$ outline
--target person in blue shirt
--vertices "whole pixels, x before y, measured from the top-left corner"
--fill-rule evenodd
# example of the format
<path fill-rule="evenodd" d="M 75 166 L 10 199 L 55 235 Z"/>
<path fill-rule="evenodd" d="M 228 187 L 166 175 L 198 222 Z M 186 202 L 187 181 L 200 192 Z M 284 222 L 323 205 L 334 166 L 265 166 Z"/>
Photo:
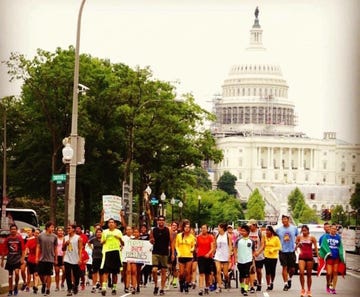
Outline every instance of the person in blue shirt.
<path fill-rule="evenodd" d="M 296 258 L 295 251 L 295 241 L 298 234 L 298 230 L 295 225 L 290 224 L 290 216 L 286 214 L 282 214 L 282 222 L 283 226 L 279 227 L 276 231 L 280 239 L 282 248 L 279 253 L 279 257 L 280 263 L 282 267 L 282 275 L 284 282 L 284 286 L 283 290 L 288 291 L 291 287 L 291 279 L 295 271 Z"/>

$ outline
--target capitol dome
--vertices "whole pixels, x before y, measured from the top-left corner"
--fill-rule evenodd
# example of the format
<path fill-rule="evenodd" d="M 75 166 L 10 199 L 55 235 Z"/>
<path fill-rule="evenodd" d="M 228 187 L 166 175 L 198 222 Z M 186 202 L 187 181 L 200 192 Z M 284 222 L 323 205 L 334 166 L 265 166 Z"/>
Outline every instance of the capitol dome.
<path fill-rule="evenodd" d="M 280 66 L 269 53 L 262 43 L 262 35 L 263 31 L 260 25 L 257 11 L 255 15 L 254 23 L 250 31 L 250 45 L 245 50 L 241 57 L 244 63 L 233 65 L 230 70 L 228 76 L 223 82 L 221 96 L 215 99 L 215 110 L 217 117 L 217 121 L 215 125 L 214 132 L 224 134 L 237 135 L 241 134 L 248 135 L 296 135 L 294 128 L 296 124 L 296 118 L 294 108 L 294 103 L 288 97 L 288 86 L 286 80 L 283 78 Z"/>

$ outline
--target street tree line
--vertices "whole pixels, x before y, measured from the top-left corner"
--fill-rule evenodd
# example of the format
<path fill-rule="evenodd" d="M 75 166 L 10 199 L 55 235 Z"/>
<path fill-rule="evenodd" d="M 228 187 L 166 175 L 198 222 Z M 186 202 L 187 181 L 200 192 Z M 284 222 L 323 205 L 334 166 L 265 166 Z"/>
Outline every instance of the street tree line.
<path fill-rule="evenodd" d="M 175 88 L 171 83 L 154 78 L 150 68 L 130 67 L 121 63 L 112 63 L 106 59 L 100 59 L 83 53 L 80 57 L 79 82 L 90 88 L 85 95 L 79 95 L 78 133 L 86 139 L 85 152 L 85 164 L 77 167 L 76 201 L 76 221 L 88 226 L 98 220 L 101 212 L 101 198 L 103 194 L 121 195 L 122 182 L 127 181 L 130 171 L 134 178 L 134 194 L 138 199 L 137 211 L 142 212 L 142 193 L 148 184 L 152 187 L 154 196 L 166 191 L 167 197 L 180 197 L 189 186 L 196 188 L 198 172 L 193 169 L 201 169 L 201 161 L 210 160 L 216 163 L 222 160 L 222 152 L 216 148 L 214 139 L 209 130 L 203 128 L 204 121 L 214 121 L 214 115 L 201 108 L 191 94 L 183 94 L 180 103 L 175 96 Z M 63 197 L 57 194 L 55 185 L 51 180 L 51 175 L 66 172 L 62 160 L 62 139 L 70 134 L 71 127 L 73 83 L 74 47 L 66 49 L 57 48 L 54 53 L 39 49 L 35 57 L 31 59 L 14 52 L 6 63 L 11 80 L 21 79 L 23 83 L 20 96 L 3 98 L 3 112 L 7 112 L 8 194 L 14 204 L 21 197 L 34 201 L 44 199 L 48 207 L 50 219 L 63 224 Z"/>

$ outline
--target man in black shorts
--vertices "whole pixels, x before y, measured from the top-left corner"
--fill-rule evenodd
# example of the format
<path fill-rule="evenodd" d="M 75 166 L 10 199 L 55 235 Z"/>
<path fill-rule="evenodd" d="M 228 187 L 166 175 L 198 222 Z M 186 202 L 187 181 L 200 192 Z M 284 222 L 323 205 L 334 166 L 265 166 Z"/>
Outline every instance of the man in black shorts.
<path fill-rule="evenodd" d="M 38 273 L 42 283 L 41 293 L 45 295 L 45 296 L 50 294 L 51 279 L 53 272 L 54 264 L 57 264 L 57 237 L 54 233 L 54 224 L 51 222 L 47 222 L 45 226 L 45 231 L 40 234 L 38 238 L 36 258 L 36 262 L 38 262 Z"/>
<path fill-rule="evenodd" d="M 168 261 L 170 246 L 170 234 L 169 230 L 165 225 L 165 216 L 159 216 L 157 222 L 158 226 L 154 228 L 150 234 L 150 241 L 153 245 L 152 258 L 152 263 L 153 267 L 152 270 L 153 280 L 155 285 L 153 294 L 156 295 L 159 293 L 161 295 L 165 295 L 164 291 L 166 280 L 166 274 L 168 266 Z M 157 283 L 158 277 L 157 273 L 159 268 L 161 271 L 161 282 L 160 293 L 159 288 Z"/>
<path fill-rule="evenodd" d="M 22 238 L 18 233 L 18 227 L 13 223 L 10 227 L 10 235 L 6 239 L 4 243 L 7 251 L 8 251 L 7 255 L 7 259 L 5 269 L 8 270 L 9 279 L 9 291 L 8 296 L 10 296 L 14 293 L 15 297 L 18 293 L 18 287 L 20 267 L 24 262 L 25 251 L 24 242 Z M 1 261 L 1 267 L 4 267 L 4 260 L 5 254 L 3 254 Z M 15 271 L 15 285 L 13 289 L 13 274 Z"/>

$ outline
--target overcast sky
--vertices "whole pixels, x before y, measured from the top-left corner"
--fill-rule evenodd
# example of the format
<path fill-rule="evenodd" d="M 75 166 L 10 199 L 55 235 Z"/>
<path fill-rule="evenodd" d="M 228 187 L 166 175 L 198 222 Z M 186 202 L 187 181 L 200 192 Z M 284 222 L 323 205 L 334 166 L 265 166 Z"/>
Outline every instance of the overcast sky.
<path fill-rule="evenodd" d="M 244 49 L 248 46 L 256 5 L 260 10 L 259 18 L 263 33 L 263 44 L 279 62 L 284 76 L 289 86 L 289 98 L 294 100 L 298 117 L 298 131 L 305 132 L 309 137 L 322 138 L 323 131 L 336 131 L 338 138 L 354 143 L 360 143 L 360 0 L 258 0 L 107 0 L 87 0 L 83 12 L 80 52 L 101 58 L 108 58 L 114 63 L 122 62 L 132 67 L 137 65 L 141 67 L 150 66 L 156 78 L 166 81 L 179 81 L 178 93 L 192 92 L 198 104 L 210 110 L 213 95 L 221 92 L 221 87 L 232 65 L 247 62 L 242 59 Z M 32 58 L 38 48 L 54 52 L 57 47 L 67 48 L 75 44 L 77 17 L 81 0 L 0 0 L 0 60 L 9 59 L 10 52 L 15 51 Z M 4 64 L 0 69 L 0 97 L 20 93 L 19 84 L 9 83 Z"/>

